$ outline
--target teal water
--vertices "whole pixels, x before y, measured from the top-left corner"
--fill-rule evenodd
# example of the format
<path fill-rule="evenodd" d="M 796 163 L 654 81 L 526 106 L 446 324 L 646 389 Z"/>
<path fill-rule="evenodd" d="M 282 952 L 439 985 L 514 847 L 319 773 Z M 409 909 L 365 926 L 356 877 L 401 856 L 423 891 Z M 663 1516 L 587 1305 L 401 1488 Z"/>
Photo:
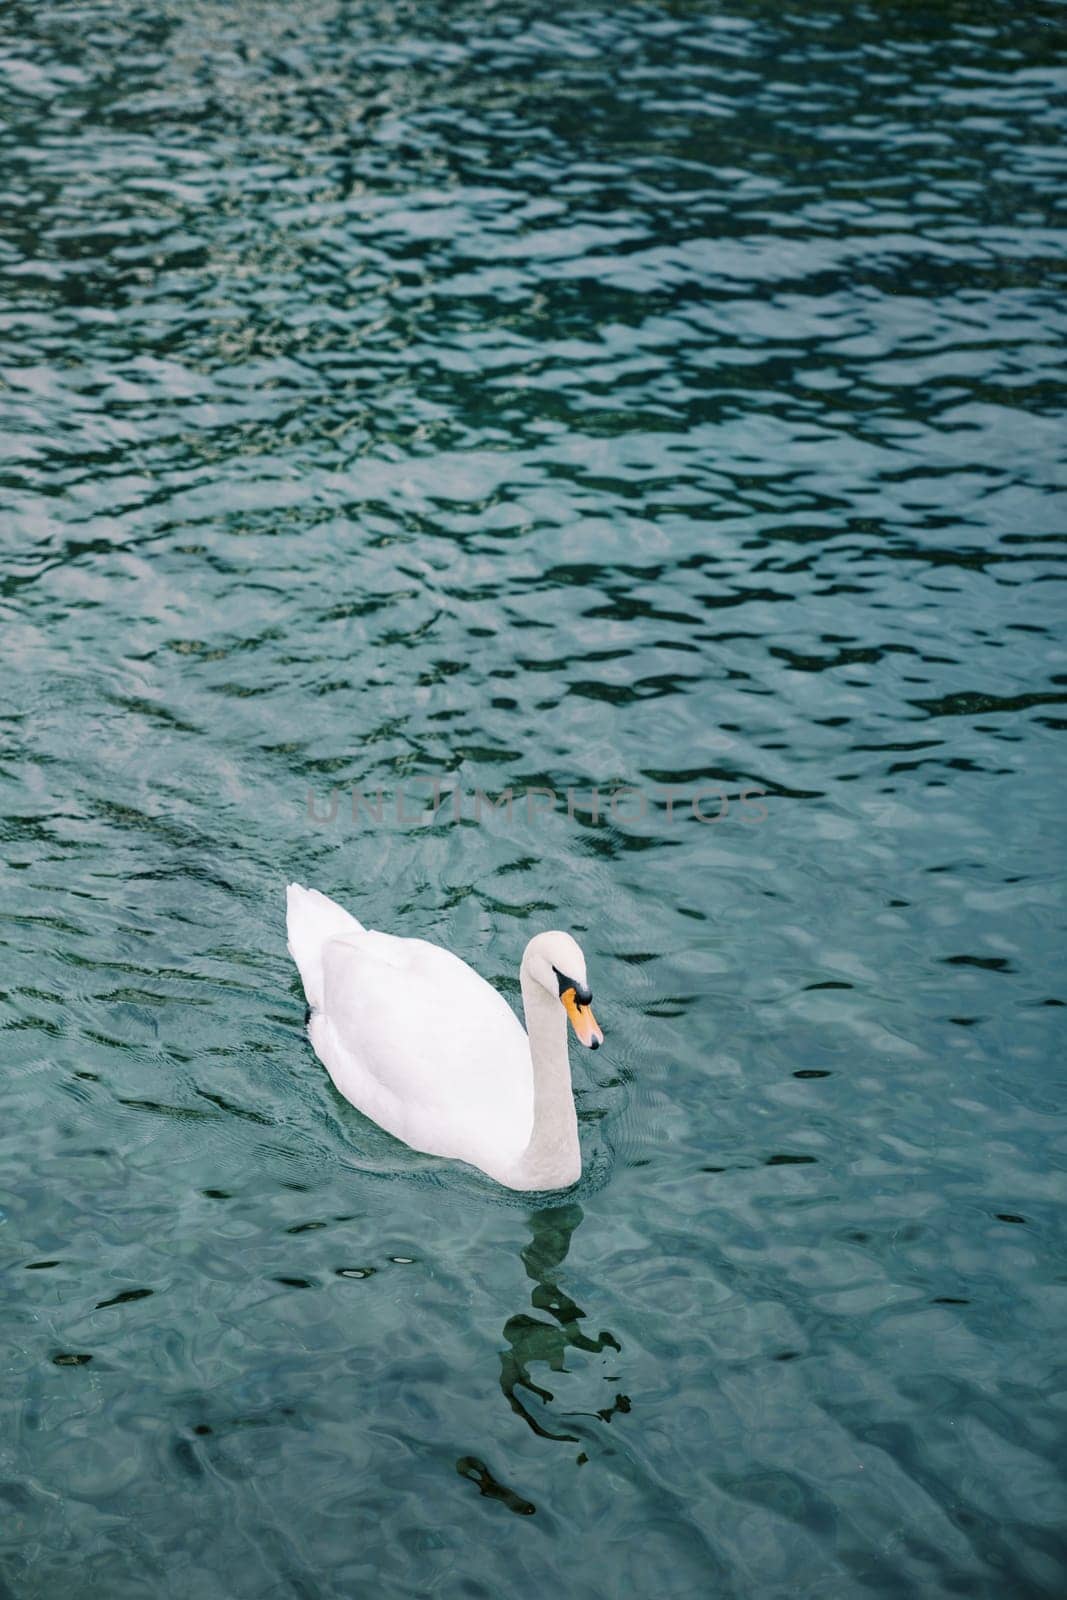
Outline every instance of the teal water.
<path fill-rule="evenodd" d="M 0 1596 L 36 1600 L 478 1597 L 1058 1597 L 1065 1591 L 1062 852 L 1059 763 L 1067 680 L 1062 639 L 1063 7 L 1055 4 L 592 4 L 557 12 L 516 4 L 48 0 L 6 7 L 0 51 L 0 435 L 3 440 L 0 1253 L 3 1293 Z M 517 1000 L 517 962 L 532 931 L 569 927 L 585 945 L 606 1048 L 573 1056 L 586 1168 L 577 1190 L 539 1202 L 393 1144 L 335 1094 L 303 1037 L 303 1001 L 282 931 L 287 876 L 333 892 L 370 924 L 447 943 Z"/>

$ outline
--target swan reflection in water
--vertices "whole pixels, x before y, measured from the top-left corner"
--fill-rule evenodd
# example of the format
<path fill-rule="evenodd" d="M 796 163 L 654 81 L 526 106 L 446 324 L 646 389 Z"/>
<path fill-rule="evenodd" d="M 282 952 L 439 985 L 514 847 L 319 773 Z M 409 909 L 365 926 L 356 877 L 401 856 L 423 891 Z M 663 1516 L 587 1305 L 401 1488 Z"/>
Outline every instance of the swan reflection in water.
<path fill-rule="evenodd" d="M 523 1313 L 509 1318 L 502 1331 L 509 1348 L 501 1352 L 500 1385 L 511 1407 L 539 1436 L 565 1442 L 579 1442 L 580 1434 L 554 1431 L 542 1425 L 529 1411 L 518 1391 L 524 1390 L 550 1405 L 554 1400 L 553 1392 L 533 1381 L 529 1368 L 537 1363 L 563 1374 L 567 1350 L 576 1349 L 591 1353 L 622 1349 L 612 1333 L 603 1329 L 594 1340 L 579 1327 L 585 1313 L 556 1283 L 556 1272 L 566 1258 L 573 1233 L 584 1216 L 580 1205 L 572 1203 L 533 1212 L 529 1217 L 532 1238 L 521 1254 L 525 1269 L 535 1286 L 530 1300 L 537 1311 L 550 1313 L 553 1322 Z M 629 1397 L 616 1393 L 613 1404 L 596 1412 L 572 1412 L 572 1417 L 589 1416 L 608 1422 L 616 1414 L 630 1411 Z"/>
<path fill-rule="evenodd" d="M 510 1406 L 538 1436 L 560 1442 L 592 1442 L 592 1430 L 577 1419 L 586 1418 L 606 1424 L 616 1415 L 630 1411 L 630 1400 L 625 1394 L 616 1393 L 612 1404 L 597 1411 L 571 1411 L 565 1414 L 566 1423 L 580 1431 L 556 1431 L 540 1423 L 527 1407 L 520 1390 L 538 1398 L 546 1407 L 554 1403 L 554 1393 L 531 1379 L 530 1368 L 538 1363 L 557 1373 L 566 1373 L 565 1359 L 569 1349 L 595 1354 L 622 1349 L 616 1337 L 604 1329 L 593 1339 L 580 1329 L 585 1312 L 557 1285 L 556 1274 L 567 1255 L 573 1234 L 584 1214 L 577 1202 L 533 1212 L 529 1217 L 531 1238 L 521 1255 L 527 1274 L 534 1284 L 531 1302 L 536 1311 L 547 1312 L 553 1320 L 521 1313 L 509 1318 L 503 1331 L 508 1348 L 501 1351 L 500 1386 Z M 481 1494 L 500 1500 L 515 1514 L 532 1515 L 537 1507 L 497 1479 L 479 1456 L 462 1456 L 456 1464 L 458 1473 L 476 1483 Z M 584 1449 L 576 1456 L 579 1466 L 589 1459 Z"/>

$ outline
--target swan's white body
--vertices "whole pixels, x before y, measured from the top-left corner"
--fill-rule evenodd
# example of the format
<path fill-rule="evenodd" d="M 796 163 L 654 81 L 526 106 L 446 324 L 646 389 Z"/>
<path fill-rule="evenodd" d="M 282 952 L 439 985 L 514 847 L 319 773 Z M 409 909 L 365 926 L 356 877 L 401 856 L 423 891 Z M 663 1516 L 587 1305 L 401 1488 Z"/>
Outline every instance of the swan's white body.
<path fill-rule="evenodd" d="M 416 1150 L 469 1162 L 509 1188 L 530 1190 L 566 1187 L 581 1175 L 581 1159 L 567 1048 L 567 1011 L 560 999 L 565 975 L 588 996 L 584 958 L 575 941 L 565 933 L 538 934 L 526 948 L 520 974 L 528 1034 L 505 1000 L 468 965 L 445 949 L 419 939 L 397 937 L 366 929 L 338 904 L 318 892 L 292 883 L 287 890 L 288 947 L 300 972 L 310 1011 L 309 1039 L 340 1093 L 374 1121 Z M 584 1042 L 596 1046 L 602 1039 L 590 1012 L 578 1007 Z"/>

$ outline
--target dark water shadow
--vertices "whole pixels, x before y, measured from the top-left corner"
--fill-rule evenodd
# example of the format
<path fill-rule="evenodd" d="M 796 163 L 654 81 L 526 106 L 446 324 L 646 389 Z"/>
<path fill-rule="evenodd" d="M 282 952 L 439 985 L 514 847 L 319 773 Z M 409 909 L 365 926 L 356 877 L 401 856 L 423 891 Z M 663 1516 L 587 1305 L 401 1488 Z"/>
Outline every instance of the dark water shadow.
<path fill-rule="evenodd" d="M 566 1258 L 574 1232 L 583 1218 L 582 1207 L 573 1202 L 530 1213 L 531 1240 L 521 1253 L 526 1272 L 535 1285 L 530 1300 L 536 1311 L 548 1313 L 552 1320 L 521 1313 L 506 1321 L 503 1331 L 508 1348 L 501 1352 L 500 1386 L 510 1406 L 538 1436 L 564 1442 L 580 1442 L 578 1433 L 552 1431 L 531 1415 L 518 1391 L 524 1390 L 551 1406 L 555 1393 L 532 1380 L 529 1369 L 538 1363 L 557 1373 L 564 1373 L 567 1350 L 576 1349 L 595 1354 L 609 1348 L 620 1352 L 621 1346 L 611 1331 L 603 1330 L 593 1339 L 579 1327 L 586 1314 L 559 1286 L 556 1273 Z M 630 1411 L 629 1397 L 618 1393 L 612 1405 L 590 1415 L 607 1422 L 615 1413 Z"/>

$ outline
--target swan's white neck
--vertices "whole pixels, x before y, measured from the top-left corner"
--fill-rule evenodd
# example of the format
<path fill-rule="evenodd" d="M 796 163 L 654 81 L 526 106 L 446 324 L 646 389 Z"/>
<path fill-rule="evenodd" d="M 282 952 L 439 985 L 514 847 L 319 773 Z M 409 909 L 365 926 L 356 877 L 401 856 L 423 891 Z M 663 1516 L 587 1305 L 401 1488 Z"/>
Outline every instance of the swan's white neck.
<path fill-rule="evenodd" d="M 576 1182 L 581 1172 L 581 1157 L 568 1054 L 566 1013 L 559 1001 L 528 973 L 524 962 L 520 977 L 533 1072 L 534 1097 L 533 1126 L 530 1140 L 517 1165 L 515 1187 L 534 1190 L 562 1188 Z"/>

